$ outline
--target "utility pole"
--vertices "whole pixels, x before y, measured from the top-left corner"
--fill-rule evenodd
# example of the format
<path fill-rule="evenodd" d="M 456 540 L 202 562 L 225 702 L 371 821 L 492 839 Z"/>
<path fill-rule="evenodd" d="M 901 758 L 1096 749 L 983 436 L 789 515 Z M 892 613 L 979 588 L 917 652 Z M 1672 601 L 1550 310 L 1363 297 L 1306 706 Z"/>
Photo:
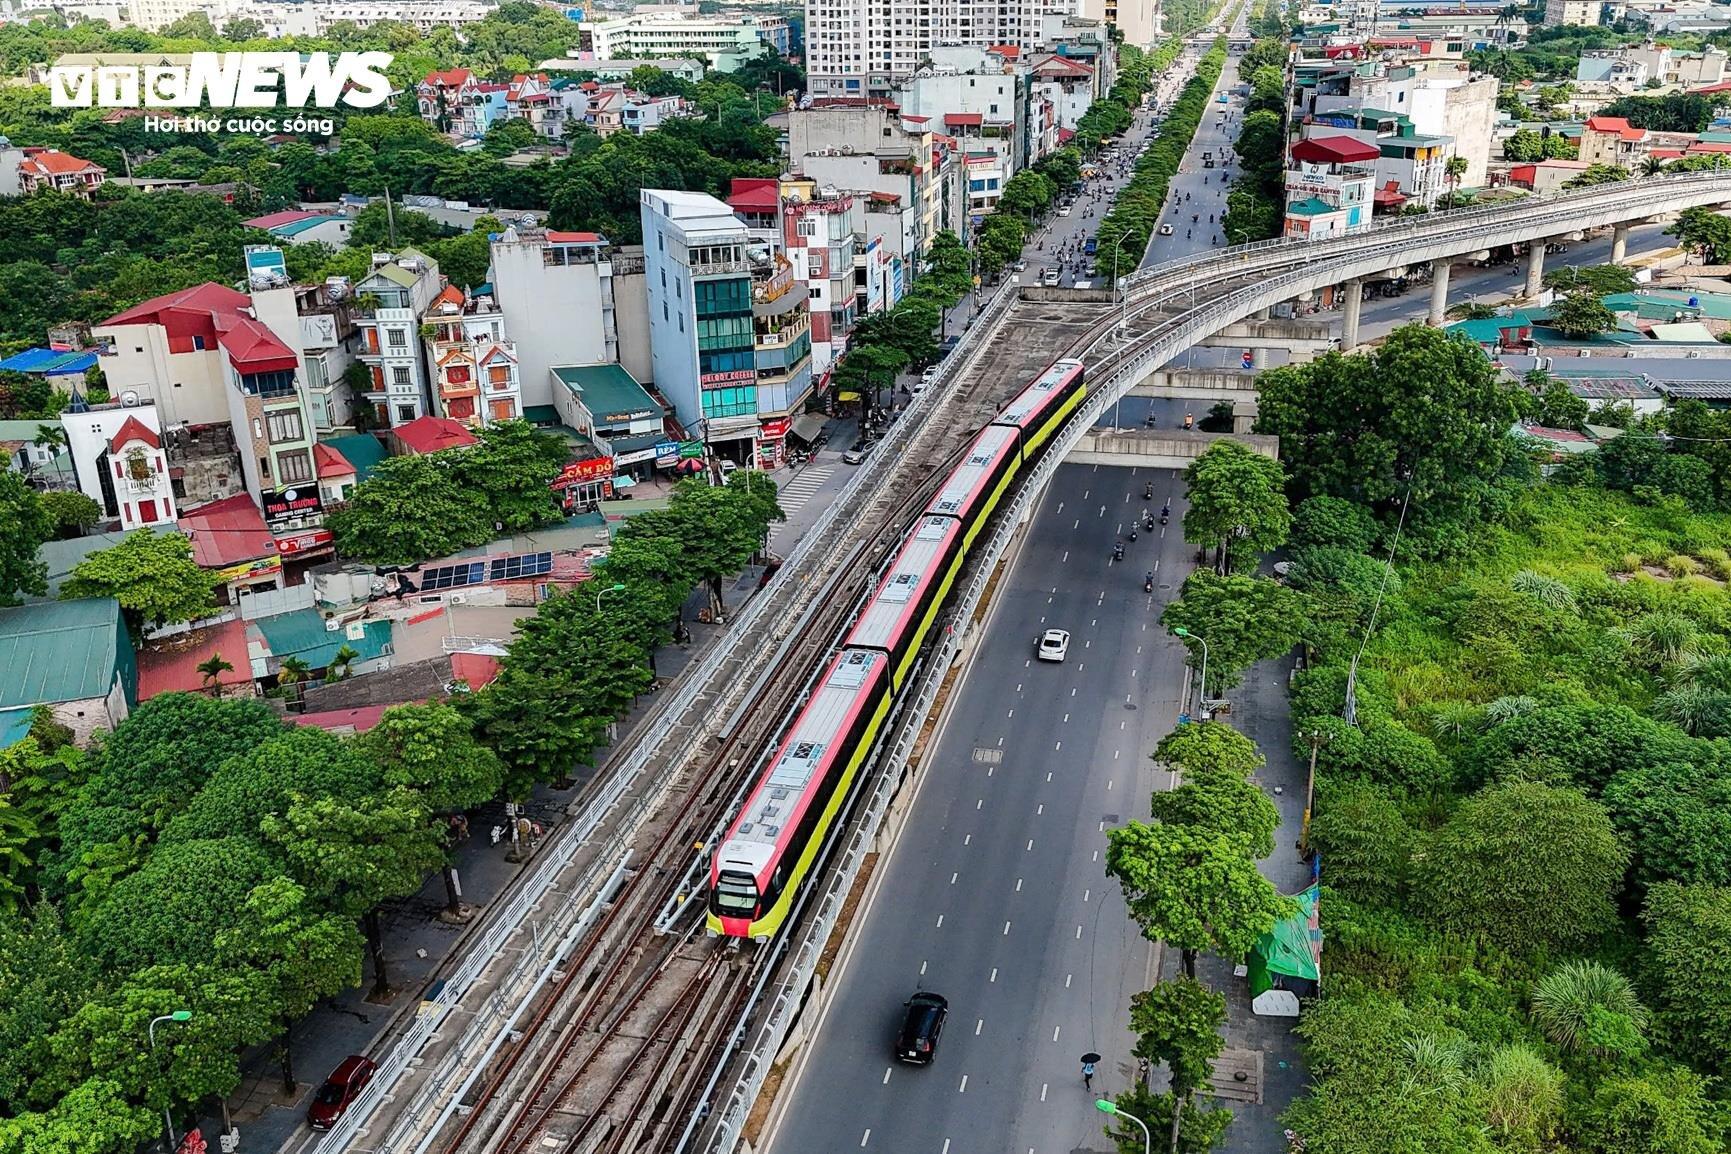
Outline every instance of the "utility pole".
<path fill-rule="evenodd" d="M 1328 743 L 1330 736 L 1326 731 L 1314 730 L 1307 733 L 1300 733 L 1300 736 L 1307 739 L 1310 745 L 1309 767 L 1305 803 L 1298 846 L 1301 856 L 1310 857 L 1309 833 L 1312 817 L 1317 758 L 1320 747 Z"/>

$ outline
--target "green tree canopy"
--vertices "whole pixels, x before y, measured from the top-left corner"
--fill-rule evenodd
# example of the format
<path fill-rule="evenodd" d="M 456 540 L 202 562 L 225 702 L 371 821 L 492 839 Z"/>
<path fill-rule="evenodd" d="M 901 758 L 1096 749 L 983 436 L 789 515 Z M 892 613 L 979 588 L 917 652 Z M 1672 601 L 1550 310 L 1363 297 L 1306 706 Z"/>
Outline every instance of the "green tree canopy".
<path fill-rule="evenodd" d="M 134 635 L 139 636 L 147 626 L 178 623 L 200 617 L 215 608 L 212 578 L 193 561 L 191 540 L 177 532 L 159 533 L 141 528 L 127 535 L 119 545 L 92 553 L 76 565 L 61 589 L 61 599 L 109 597 L 117 600 Z"/>
<path fill-rule="evenodd" d="M 1518 952 L 1579 945 L 1615 923 L 1614 899 L 1629 858 L 1603 807 L 1576 790 L 1514 779 L 1486 788 L 1460 805 L 1418 864 L 1418 891 L 1430 918 L 1448 929 L 1489 939 Z"/>
<path fill-rule="evenodd" d="M 37 558 L 40 545 L 54 536 L 55 523 L 49 511 L 44 508 L 37 492 L 26 484 L 20 475 L 9 470 L 0 472 L 0 607 L 18 605 L 20 593 L 39 595 L 46 593 L 46 566 Z"/>
<path fill-rule="evenodd" d="M 1223 573 L 1285 543 L 1292 522 L 1283 488 L 1286 477 L 1279 462 L 1228 439 L 1211 444 L 1184 472 L 1190 506 L 1182 518 L 1187 541 L 1217 544 L 1217 570 Z"/>
<path fill-rule="evenodd" d="M 1298 642 L 1305 628 L 1306 606 L 1303 595 L 1268 578 L 1233 575 L 1222 577 L 1208 570 L 1198 570 L 1185 580 L 1181 598 L 1166 605 L 1160 620 L 1168 628 L 1185 628 L 1191 636 L 1184 641 L 1192 654 L 1192 663 L 1200 667 L 1206 642 L 1208 684 L 1203 691 L 1214 696 L 1238 683 L 1244 671 L 1257 662 L 1285 654 Z"/>

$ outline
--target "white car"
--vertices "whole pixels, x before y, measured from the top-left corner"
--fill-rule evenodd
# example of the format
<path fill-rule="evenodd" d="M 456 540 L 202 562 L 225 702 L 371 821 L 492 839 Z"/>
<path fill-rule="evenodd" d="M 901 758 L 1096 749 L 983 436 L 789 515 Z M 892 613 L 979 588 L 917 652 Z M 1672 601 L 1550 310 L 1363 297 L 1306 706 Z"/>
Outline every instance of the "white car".
<path fill-rule="evenodd" d="M 1068 205 L 1058 208 L 1058 215 L 1061 217 L 1069 217 L 1072 212 L 1072 208 Z"/>
<path fill-rule="evenodd" d="M 1162 236 L 1169 236 L 1173 235 L 1174 229 L 1170 223 L 1162 223 L 1158 229 L 1158 234 Z"/>
<path fill-rule="evenodd" d="M 1049 629 L 1044 632 L 1040 639 L 1037 654 L 1038 659 L 1043 661 L 1062 662 L 1066 659 L 1070 636 L 1068 632 L 1060 629 Z"/>

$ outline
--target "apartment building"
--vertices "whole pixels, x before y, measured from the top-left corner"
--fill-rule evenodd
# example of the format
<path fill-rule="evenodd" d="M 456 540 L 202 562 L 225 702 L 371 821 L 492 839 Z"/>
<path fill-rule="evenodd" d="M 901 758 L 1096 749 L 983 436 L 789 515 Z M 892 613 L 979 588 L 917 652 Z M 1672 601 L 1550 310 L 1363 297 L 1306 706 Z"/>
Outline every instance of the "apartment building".
<path fill-rule="evenodd" d="M 605 236 L 591 232 L 509 228 L 491 244 L 489 279 L 508 336 L 515 347 L 522 404 L 526 413 L 555 403 L 558 387 L 550 371 L 557 365 L 620 364 L 637 382 L 654 382 L 643 255 L 635 250 L 616 250 Z"/>
<path fill-rule="evenodd" d="M 524 416 L 515 344 L 507 339 L 503 312 L 490 295 L 467 296 L 460 288 L 447 285 L 421 319 L 433 396 L 441 416 L 473 428 Z"/>
<path fill-rule="evenodd" d="M 1600 0 L 1545 0 L 1543 22 L 1546 27 L 1573 26 L 1598 26 L 1602 21 L 1604 3 Z"/>
<path fill-rule="evenodd" d="M 920 117 L 957 141 L 964 153 L 992 152 L 1004 160 L 1010 174 L 1029 162 L 1028 121 L 1028 72 L 999 53 L 968 47 L 932 49 L 931 65 L 901 85 L 896 98 L 904 117 Z"/>
<path fill-rule="evenodd" d="M 726 204 L 703 193 L 644 189 L 640 199 L 648 289 L 651 348 L 656 387 L 674 407 L 680 423 L 721 458 L 744 464 L 756 461 L 760 429 L 751 269 L 746 250 L 750 242 L 747 226 L 734 217 Z"/>
<path fill-rule="evenodd" d="M 863 247 L 865 227 L 863 207 L 858 198 L 829 187 L 815 188 L 808 185 L 804 192 L 793 192 L 784 199 L 782 213 L 783 251 L 808 289 L 814 370 L 822 375 L 846 348 L 847 338 L 858 318 L 855 259 Z"/>
<path fill-rule="evenodd" d="M 583 22 L 580 26 L 584 41 L 584 50 L 600 60 L 672 57 L 701 52 L 710 65 L 726 72 L 762 52 L 766 46 L 766 33 L 786 43 L 787 27 L 784 17 L 692 15 L 683 10 L 647 9 L 610 19 Z"/>
<path fill-rule="evenodd" d="M 430 413 L 429 378 L 418 325 L 444 286 L 436 261 L 411 247 L 398 254 L 374 253 L 371 260 L 371 272 L 356 285 L 359 337 L 358 359 L 368 368 L 372 379 L 363 399 L 374 408 L 381 425 L 397 426 Z"/>
<path fill-rule="evenodd" d="M 1589 165 L 1598 164 L 1616 167 L 1631 171 L 1638 170 L 1649 154 L 1651 147 L 1650 134 L 1647 130 L 1633 127 L 1625 117 L 1590 117 L 1583 126 L 1576 158 Z"/>
<path fill-rule="evenodd" d="M 938 144 L 933 124 L 926 118 L 907 116 L 883 104 L 863 101 L 837 101 L 793 111 L 789 118 L 789 164 L 792 174 L 861 197 L 869 207 L 865 227 L 868 235 L 882 235 L 889 254 L 915 269 L 934 236 L 945 228 L 966 235 L 966 200 L 961 186 L 961 156 Z"/>
<path fill-rule="evenodd" d="M 1392 183 L 1405 203 L 1416 203 L 1431 209 L 1449 186 L 1445 174 L 1446 161 L 1453 153 L 1453 138 L 1419 133 L 1409 117 L 1382 109 L 1364 108 L 1316 115 L 1302 127 L 1302 139 L 1318 139 L 1344 135 L 1377 147 L 1376 188 L 1385 189 Z"/>
<path fill-rule="evenodd" d="M 269 37 L 327 35 L 334 24 L 345 22 L 364 29 L 383 22 L 408 24 L 424 35 L 440 28 L 460 29 L 467 24 L 480 21 L 497 9 L 493 0 L 288 0 L 281 2 L 261 0 L 132 0 L 134 4 L 169 5 L 196 3 L 200 8 L 222 3 L 224 18 L 212 17 L 220 25 L 227 19 L 246 17 L 259 21 Z"/>
<path fill-rule="evenodd" d="M 946 46 L 1007 47 L 1031 51 L 1046 7 L 1037 0 L 1012 0 L 997 4 L 979 4 L 966 0 L 806 0 L 805 50 L 809 93 L 814 98 L 888 98 L 895 87 L 919 73 L 936 52 Z"/>

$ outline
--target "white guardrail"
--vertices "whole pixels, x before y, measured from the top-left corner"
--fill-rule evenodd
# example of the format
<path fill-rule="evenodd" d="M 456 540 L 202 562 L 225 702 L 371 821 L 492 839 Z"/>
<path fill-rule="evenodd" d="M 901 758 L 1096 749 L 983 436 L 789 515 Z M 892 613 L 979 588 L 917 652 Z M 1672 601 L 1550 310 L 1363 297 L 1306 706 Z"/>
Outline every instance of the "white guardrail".
<path fill-rule="evenodd" d="M 1668 211 L 1645 203 L 1683 196 L 1708 204 L 1716 193 L 1731 201 L 1731 172 L 1649 180 L 1636 187 L 1605 186 L 1535 202 L 1397 221 L 1366 234 L 1327 242 L 1326 256 L 1316 243 L 1277 239 L 1156 266 L 1124 278 L 1130 301 L 1140 308 L 1179 297 L 1188 285 L 1217 283 L 1223 274 L 1244 274 L 1244 258 L 1272 257 L 1270 264 L 1300 263 L 1300 268 L 1195 305 L 1161 328 L 1142 335 L 1132 347 L 1111 353 L 1106 380 L 1091 379 L 1089 398 L 1066 425 L 1001 517 L 950 620 L 970 624 L 983 593 L 1018 528 L 1031 517 L 1051 478 L 1078 441 L 1134 385 L 1185 348 L 1258 311 L 1309 290 L 1402 263 L 1401 241 L 1420 241 L 1427 251 L 1470 243 L 1467 251 L 1507 242 L 1494 236 L 1512 229 L 1533 235 L 1597 209 Z M 827 942 L 890 803 L 902 783 L 913 744 L 965 637 L 965 628 L 947 633 L 928 662 L 898 741 L 872 782 L 858 820 L 825 887 L 815 916 L 803 932 L 790 969 L 768 997 L 769 1008 L 754 1031 L 740 1076 L 726 1100 L 707 1147 L 709 1154 L 730 1154 L 740 1144 L 746 1119 L 801 1008 Z M 707 1096 L 677 1149 L 683 1154 L 710 1108 Z M 1108 333 L 1083 350 L 1085 360 L 1114 337 Z M 761 1000 L 755 993 L 748 1015 Z"/>

